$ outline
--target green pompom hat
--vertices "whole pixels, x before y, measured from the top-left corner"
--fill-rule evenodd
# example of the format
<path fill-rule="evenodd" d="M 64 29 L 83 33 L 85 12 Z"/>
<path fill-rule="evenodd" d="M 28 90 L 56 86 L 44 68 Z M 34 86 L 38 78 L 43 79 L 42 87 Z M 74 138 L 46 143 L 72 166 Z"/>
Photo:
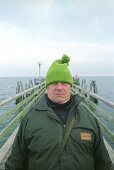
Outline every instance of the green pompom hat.
<path fill-rule="evenodd" d="M 53 62 L 49 68 L 45 79 L 45 87 L 46 87 L 50 84 L 54 82 L 61 81 L 66 82 L 70 84 L 72 87 L 73 81 L 72 76 L 68 68 L 67 67 L 69 64 L 70 59 L 65 53 L 62 58 L 63 59 L 58 59 Z"/>

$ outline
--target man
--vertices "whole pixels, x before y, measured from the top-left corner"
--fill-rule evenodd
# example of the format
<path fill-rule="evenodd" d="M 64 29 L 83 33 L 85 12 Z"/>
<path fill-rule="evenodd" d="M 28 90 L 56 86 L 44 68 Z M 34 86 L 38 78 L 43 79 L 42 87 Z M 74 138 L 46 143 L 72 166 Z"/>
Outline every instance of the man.
<path fill-rule="evenodd" d="M 50 67 L 47 73 L 45 81 L 45 85 L 47 89 L 47 94 L 44 94 L 31 110 L 26 114 L 22 121 L 17 135 L 12 148 L 12 152 L 6 163 L 6 170 L 113 170 L 112 163 L 110 159 L 102 138 L 101 132 L 97 121 L 80 103 L 83 99 L 76 95 L 71 95 L 71 88 L 73 83 L 71 73 L 67 67 L 70 59 L 67 55 L 63 55 L 62 59 L 55 60 Z"/>

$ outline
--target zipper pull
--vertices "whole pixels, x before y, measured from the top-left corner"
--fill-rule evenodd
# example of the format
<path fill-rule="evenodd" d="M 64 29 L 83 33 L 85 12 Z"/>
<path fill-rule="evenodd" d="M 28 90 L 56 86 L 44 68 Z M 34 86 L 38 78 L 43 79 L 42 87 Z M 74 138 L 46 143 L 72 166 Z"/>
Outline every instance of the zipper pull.
<path fill-rule="evenodd" d="M 64 127 L 64 131 L 65 133 L 66 126 L 65 124 Z"/>

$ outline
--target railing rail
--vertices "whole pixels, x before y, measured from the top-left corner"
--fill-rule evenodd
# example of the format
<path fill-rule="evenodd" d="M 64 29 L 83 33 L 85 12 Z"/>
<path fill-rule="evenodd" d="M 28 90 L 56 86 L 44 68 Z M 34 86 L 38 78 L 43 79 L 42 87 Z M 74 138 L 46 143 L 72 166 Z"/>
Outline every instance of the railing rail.
<path fill-rule="evenodd" d="M 28 93 L 29 93 L 35 89 L 39 88 L 39 87 L 44 85 L 45 83 L 44 82 L 31 88 L 26 90 L 25 91 L 18 94 L 14 96 L 10 97 L 9 98 L 4 100 L 1 102 L 0 103 L 0 108 L 9 103 L 24 95 Z"/>
<path fill-rule="evenodd" d="M 22 106 L 29 100 L 35 96 L 39 91 L 40 93 L 40 89 L 37 90 L 29 96 L 23 100 L 17 105 L 7 112 L 0 117 L 0 124 L 2 122 L 7 118 L 14 112 L 20 108 Z M 25 94 L 28 93 L 28 90 L 27 90 L 24 92 L 20 93 L 18 96 L 19 97 L 23 96 L 23 93 Z M 13 100 L 11 99 L 11 101 L 9 97 L 9 100 L 6 100 L 6 105 L 7 103 L 7 102 L 11 102 Z M 16 96 L 16 100 L 17 98 L 17 95 L 11 98 L 14 98 L 13 99 L 14 101 Z M 38 87 L 40 86 L 36 86 L 34 89 L 34 90 Z M 32 91 L 30 88 L 29 92 L 31 92 Z M 5 105 L 5 100 L 4 103 Z"/>
<path fill-rule="evenodd" d="M 19 103 L 7 112 L 5 113 L 1 116 L 0 117 L 0 123 L 1 123 L 5 120 L 10 116 L 20 109 L 20 110 L 19 114 L 15 117 L 13 119 L 0 133 L 0 140 L 2 139 L 19 119 L 21 119 L 21 118 L 28 109 L 35 103 L 42 93 L 44 93 L 45 89 L 44 83 L 41 84 L 37 86 L 34 86 L 34 87 L 27 90 L 14 96 L 3 101 L 1 105 L 2 105 L 1 107 L 16 99 L 17 99 L 25 94 L 32 92 L 30 95 Z M 22 110 L 22 107 L 27 103 L 27 104 Z M 31 98 L 31 100 L 28 104 L 27 102 L 30 100 Z M 38 87 L 42 86 L 41 87 L 41 88 Z M 34 90 L 36 91 L 33 91 Z"/>
<path fill-rule="evenodd" d="M 79 94 L 80 96 L 85 98 L 85 102 L 86 100 L 93 108 L 98 110 L 102 115 L 103 113 L 103 116 L 111 122 L 113 122 L 114 120 L 113 121 L 114 117 L 114 116 L 113 116 L 108 112 L 103 110 L 100 106 L 96 105 L 96 104 L 86 97 L 84 97 L 86 96 L 82 94 L 77 90 L 73 88 L 72 87 L 72 91 Z M 112 107 L 111 104 L 110 107 Z M 90 92 L 90 94 L 91 94 L 91 93 Z M 98 99 L 98 98 L 97 97 L 97 99 Z"/>
<path fill-rule="evenodd" d="M 80 89 L 81 90 L 85 93 L 90 95 L 95 98 L 101 101 L 109 106 L 113 107 L 114 109 L 114 102 L 112 102 L 100 96 L 85 89 L 84 89 L 77 85 L 73 84 L 73 87 L 76 88 Z"/>
<path fill-rule="evenodd" d="M 38 98 L 39 98 L 41 94 L 38 95 L 25 107 L 13 120 L 7 125 L 5 129 L 3 129 L 3 130 L 0 134 L 0 140 L 4 137 L 11 128 L 12 126 L 13 128 L 13 126 L 24 114 L 35 102 L 37 99 Z M 21 105 L 22 106 L 24 104 L 22 100 Z M 44 89 L 43 92 L 45 91 Z"/>

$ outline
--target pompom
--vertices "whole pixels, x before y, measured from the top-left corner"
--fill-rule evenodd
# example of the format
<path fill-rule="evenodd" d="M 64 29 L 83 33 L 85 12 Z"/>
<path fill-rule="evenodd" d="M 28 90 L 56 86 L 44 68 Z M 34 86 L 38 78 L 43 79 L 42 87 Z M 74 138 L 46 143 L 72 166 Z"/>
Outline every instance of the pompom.
<path fill-rule="evenodd" d="M 65 53 L 62 57 L 62 63 L 67 63 L 71 60 L 70 59 Z"/>

